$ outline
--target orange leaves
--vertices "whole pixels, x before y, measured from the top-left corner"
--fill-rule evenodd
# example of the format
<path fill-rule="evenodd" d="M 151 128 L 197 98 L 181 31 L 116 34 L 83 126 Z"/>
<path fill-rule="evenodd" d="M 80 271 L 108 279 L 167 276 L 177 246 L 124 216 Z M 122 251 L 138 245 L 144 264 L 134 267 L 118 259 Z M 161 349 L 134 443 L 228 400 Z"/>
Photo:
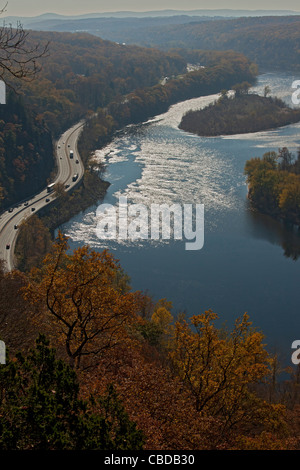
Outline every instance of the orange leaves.
<path fill-rule="evenodd" d="M 108 252 L 104 251 L 100 253 L 92 251 L 86 246 L 78 248 L 71 254 L 67 254 L 68 245 L 67 238 L 59 234 L 57 242 L 54 246 L 53 252 L 46 257 L 43 268 L 34 271 L 30 282 L 26 290 L 25 295 L 34 302 L 41 302 L 47 306 L 47 311 L 60 329 L 62 337 L 65 343 L 67 354 L 78 367 L 83 357 L 98 358 L 104 351 L 113 347 L 126 336 L 126 327 L 134 318 L 137 307 L 136 296 L 132 293 L 122 293 L 125 286 L 120 287 L 120 267 Z"/>
<path fill-rule="evenodd" d="M 236 441 L 234 450 L 248 450 L 246 451 L 253 450 L 289 450 L 290 446 L 288 440 L 279 439 L 271 433 L 263 432 L 259 436 L 255 437 L 245 436 L 240 436 Z"/>
<path fill-rule="evenodd" d="M 60 233 L 57 241 L 41 268 L 31 272 L 29 283 L 25 291 L 26 298 L 45 309 L 48 323 L 57 337 L 56 344 L 63 344 L 69 358 L 78 370 L 83 396 L 93 393 L 96 398 L 110 382 L 114 384 L 129 415 L 143 431 L 147 439 L 146 449 L 201 449 L 261 446 L 268 445 L 271 434 L 259 438 L 255 441 L 257 432 L 271 433 L 280 438 L 276 444 L 281 447 L 280 434 L 283 423 L 284 406 L 268 404 L 255 393 L 254 385 L 263 382 L 269 371 L 270 359 L 264 347 L 262 334 L 254 329 L 246 314 L 236 321 L 231 331 L 217 328 L 218 315 L 210 310 L 192 317 L 189 322 L 183 319 L 177 321 L 174 326 L 171 312 L 172 304 L 164 299 L 154 304 L 146 294 L 130 292 L 126 278 L 117 261 L 106 251 L 98 253 L 85 246 L 68 253 L 68 239 Z"/>
<path fill-rule="evenodd" d="M 245 168 L 245 172 L 249 186 L 249 197 L 253 205 L 262 211 L 276 217 L 299 225 L 300 217 L 300 153 L 295 160 L 293 156 L 286 147 L 279 149 L 278 155 L 274 152 L 268 152 L 263 155 L 262 159 L 254 158 L 246 162 Z"/>
<path fill-rule="evenodd" d="M 250 386 L 263 381 L 268 372 L 268 355 L 262 344 L 262 336 L 259 332 L 251 330 L 251 324 L 247 315 L 237 320 L 231 333 L 216 328 L 214 323 L 218 316 L 210 310 L 202 314 L 191 318 L 191 326 L 185 321 L 176 323 L 175 332 L 174 347 L 170 354 L 175 369 L 188 388 L 194 400 L 196 410 L 205 416 L 222 417 L 224 429 L 230 428 L 238 423 L 257 422 L 265 422 L 269 414 L 274 411 L 271 406 L 260 400 L 251 393 Z"/>

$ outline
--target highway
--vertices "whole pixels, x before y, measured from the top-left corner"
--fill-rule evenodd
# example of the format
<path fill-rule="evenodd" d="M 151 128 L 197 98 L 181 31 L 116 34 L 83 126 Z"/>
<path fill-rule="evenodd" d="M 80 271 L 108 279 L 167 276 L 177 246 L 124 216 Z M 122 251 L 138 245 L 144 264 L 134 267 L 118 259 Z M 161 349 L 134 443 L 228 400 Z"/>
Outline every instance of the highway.
<path fill-rule="evenodd" d="M 49 193 L 46 188 L 38 194 L 22 202 L 11 207 L 0 215 L 0 259 L 4 259 L 6 268 L 9 272 L 14 269 L 14 251 L 20 224 L 55 199 L 53 191 Z M 50 183 L 61 183 L 65 185 L 66 192 L 70 190 L 82 179 L 84 172 L 84 167 L 77 148 L 77 142 L 85 121 L 81 121 L 75 125 L 60 136 L 59 140 L 55 144 L 55 151 L 57 162 L 57 173 L 55 179 Z M 70 158 L 70 151 L 73 150 L 73 158 Z M 74 175 L 78 175 L 76 181 L 73 180 Z"/>

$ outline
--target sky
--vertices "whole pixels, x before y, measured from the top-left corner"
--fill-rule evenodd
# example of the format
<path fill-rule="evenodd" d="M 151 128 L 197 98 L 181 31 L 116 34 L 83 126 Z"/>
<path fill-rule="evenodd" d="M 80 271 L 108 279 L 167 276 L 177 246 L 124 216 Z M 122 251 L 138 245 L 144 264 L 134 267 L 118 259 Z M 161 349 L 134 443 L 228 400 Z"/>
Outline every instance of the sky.
<path fill-rule="evenodd" d="M 35 16 L 44 13 L 55 13 L 69 15 L 74 15 L 94 12 L 94 13 L 118 11 L 145 11 L 169 9 L 182 9 L 186 10 L 201 9 L 243 9 L 252 10 L 256 9 L 267 10 L 291 10 L 300 11 L 300 5 L 299 0 L 261 0 L 228 0 L 183 0 L 144 0 L 83 0 L 50 0 L 25 0 L 8 0 L 6 11 L 3 16 Z M 0 0 L 0 5 L 4 6 L 7 0 Z"/>

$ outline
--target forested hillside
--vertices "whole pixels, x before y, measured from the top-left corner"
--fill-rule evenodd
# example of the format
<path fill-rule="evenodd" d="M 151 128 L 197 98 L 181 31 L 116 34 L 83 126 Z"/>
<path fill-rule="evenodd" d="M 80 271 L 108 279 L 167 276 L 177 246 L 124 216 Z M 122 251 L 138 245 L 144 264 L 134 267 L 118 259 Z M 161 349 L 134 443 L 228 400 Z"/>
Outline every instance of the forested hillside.
<path fill-rule="evenodd" d="M 217 50 L 234 50 L 244 54 L 264 69 L 276 69 L 281 68 L 299 70 L 300 66 L 299 54 L 300 46 L 300 16 L 263 16 L 261 17 L 247 17 L 232 19 L 219 19 L 212 21 L 202 21 L 196 22 L 189 20 L 184 20 L 181 25 L 150 26 L 137 28 L 122 29 L 120 33 L 110 33 L 109 38 L 113 40 L 121 40 L 127 43 L 144 45 L 150 47 L 159 47 L 165 50 L 169 50 L 173 48 L 183 48 Z M 97 30 L 93 33 L 101 35 L 101 27 Z"/>
<path fill-rule="evenodd" d="M 55 33 L 45 33 L 31 32 L 28 39 L 33 44 L 37 43 L 46 44 L 50 41 L 48 54 L 39 60 L 42 68 L 36 80 L 19 84 L 14 79 L 11 84 L 17 88 L 19 98 L 16 102 L 23 102 L 26 113 L 22 111 L 13 114 L 13 107 L 4 106 L 1 112 L 6 113 L 4 120 L 13 119 L 12 124 L 17 125 L 14 119 L 26 127 L 26 115 L 32 116 L 32 120 L 48 138 L 47 146 L 42 138 L 34 139 L 32 152 L 27 152 L 27 139 L 32 139 L 31 130 L 22 136 L 20 131 L 14 148 L 11 143 L 8 150 L 4 144 L 3 151 L 5 161 L 1 175 L 4 198 L 2 208 L 25 197 L 46 184 L 46 180 L 53 168 L 51 140 L 79 119 L 90 115 L 101 107 L 101 117 L 107 108 L 114 117 L 114 124 L 109 131 L 105 130 L 107 138 L 117 128 L 132 122 L 145 119 L 149 116 L 166 110 L 168 106 L 180 100 L 212 92 L 216 92 L 242 79 L 253 79 L 257 71 L 241 54 L 194 51 L 193 56 L 197 62 L 201 60 L 208 68 L 186 75 L 187 51 L 176 51 L 168 54 L 152 49 L 115 44 L 87 34 Z M 166 86 L 157 84 L 165 76 L 178 78 L 169 81 Z M 122 105 L 125 96 L 129 104 Z M 36 161 L 32 167 L 30 163 L 35 157 Z M 97 138 L 101 139 L 102 127 Z M 89 143 L 85 148 L 92 150 Z M 29 170 L 31 179 L 29 185 Z"/>
<path fill-rule="evenodd" d="M 0 208 L 4 208 L 25 198 L 46 186 L 47 181 L 54 166 L 52 140 L 79 119 L 95 111 L 99 106 L 103 107 L 118 96 L 131 91 L 136 88 L 155 84 L 165 75 L 177 74 L 186 70 L 186 61 L 177 54 L 166 54 L 159 51 L 134 46 L 130 47 L 119 45 L 85 34 L 77 34 L 37 33 L 31 32 L 27 40 L 29 46 L 39 43 L 46 45 L 49 41 L 48 54 L 39 59 L 40 72 L 34 80 L 21 82 L 11 76 L 7 76 L 8 84 L 16 89 L 17 95 L 12 89 L 8 96 L 7 104 L 0 107 Z"/>
<path fill-rule="evenodd" d="M 85 130 L 79 144 L 79 148 L 82 153 L 88 152 L 101 147 L 110 139 L 114 131 L 130 123 L 137 123 L 148 119 L 153 116 L 167 111 L 168 107 L 177 102 L 200 96 L 217 93 L 224 88 L 231 88 L 236 82 L 247 80 L 251 82 L 255 81 L 257 71 L 256 66 L 240 54 L 232 52 L 198 51 L 191 53 L 180 51 L 185 56 L 193 57 L 196 61 L 200 60 L 207 66 L 198 70 L 169 80 L 164 84 L 158 84 L 151 87 L 138 89 L 124 97 L 118 97 L 109 104 L 106 109 L 101 112 L 87 123 Z"/>
<path fill-rule="evenodd" d="M 45 187 L 54 163 L 53 156 L 53 150 L 51 133 L 44 124 L 40 116 L 36 115 L 24 102 L 23 98 L 10 91 L 7 97 L 7 104 L 0 106 L 0 209 L 6 207 L 15 202 L 23 199 L 37 192 Z"/>
<path fill-rule="evenodd" d="M 177 54 L 167 54 L 157 50 L 116 44 L 84 33 L 44 33 L 30 32 L 30 42 L 45 44 L 49 41 L 49 53 L 39 61 L 42 68 L 38 79 L 22 87 L 26 102 L 41 116 L 54 134 L 58 134 L 89 111 L 94 111 L 99 107 L 104 107 L 117 96 L 128 93 L 138 87 L 152 86 L 165 76 L 176 75 L 186 71 L 186 61 Z"/>
<path fill-rule="evenodd" d="M 263 334 L 256 330 L 246 314 L 237 319 L 232 329 L 217 327 L 218 315 L 212 311 L 197 312 L 188 319 L 183 313 L 175 320 L 172 314 L 172 303 L 165 298 L 155 301 L 144 293 L 131 290 L 128 280 L 117 260 L 106 251 L 96 252 L 84 245 L 70 253 L 67 238 L 60 235 L 41 268 L 24 275 L 19 272 L 5 273 L 0 264 L 0 334 L 9 352 L 7 364 L 0 367 L 0 450 L 86 450 L 90 449 L 123 450 L 192 450 L 299 449 L 299 392 L 296 372 L 286 382 L 277 383 L 278 358 L 265 351 Z"/>
<path fill-rule="evenodd" d="M 136 123 L 167 110 L 169 106 L 179 101 L 232 88 L 237 83 L 245 81 L 254 83 L 258 68 L 241 53 L 180 50 L 167 54 L 153 50 L 110 43 L 86 34 L 31 33 L 30 41 L 50 42 L 48 56 L 40 59 L 42 70 L 37 79 L 18 87 L 19 95 L 9 94 L 7 105 L 1 106 L 0 133 L 0 194 L 4 206 L 43 186 L 53 167 L 53 140 L 79 118 L 88 117 L 78 148 L 86 167 L 82 186 L 67 194 L 63 183 L 56 185 L 54 193 L 57 197 L 42 220 L 35 216 L 21 224 L 16 252 L 20 268 L 8 272 L 0 259 L 0 340 L 4 342 L 6 355 L 1 357 L 0 378 L 0 450 L 106 450 L 110 452 L 140 450 L 165 451 L 226 450 L 300 450 L 299 425 L 300 420 L 299 368 L 285 368 L 285 379 L 279 382 L 281 366 L 278 356 L 267 351 L 264 336 L 246 313 L 232 322 L 207 306 L 188 314 L 174 309 L 171 301 L 166 298 L 153 299 L 147 292 L 133 290 L 127 274 L 114 256 L 106 250 L 96 251 L 85 245 L 72 250 L 68 238 L 59 231 L 55 242 L 49 232 L 104 193 L 108 184 L 100 185 L 98 163 L 89 159 L 93 152 L 113 137 L 115 131 L 130 123 Z M 289 214 L 299 209 L 299 158 L 294 161 L 286 148 L 278 155 L 264 156 L 262 169 L 258 160 L 248 162 L 246 170 L 253 195 L 268 195 L 261 183 L 271 184 L 271 204 L 281 188 L 280 199 Z M 188 60 L 205 66 L 196 71 L 185 73 Z M 217 285 L 212 290 L 211 305 L 221 292 Z"/>

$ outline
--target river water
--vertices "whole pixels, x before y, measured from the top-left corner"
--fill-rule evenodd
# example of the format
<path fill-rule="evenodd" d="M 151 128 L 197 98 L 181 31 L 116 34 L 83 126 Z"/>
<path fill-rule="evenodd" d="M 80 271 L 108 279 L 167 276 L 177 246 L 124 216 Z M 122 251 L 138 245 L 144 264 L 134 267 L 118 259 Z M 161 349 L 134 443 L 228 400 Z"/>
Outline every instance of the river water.
<path fill-rule="evenodd" d="M 219 314 L 221 324 L 233 325 L 234 320 L 245 312 L 249 314 L 254 326 L 263 331 L 268 349 L 276 350 L 285 358 L 291 355 L 291 343 L 300 337 L 299 307 L 300 303 L 300 259 L 297 254 L 300 250 L 300 238 L 298 233 L 285 228 L 279 223 L 268 217 L 253 213 L 247 201 L 247 188 L 243 172 L 245 163 L 249 158 L 262 156 L 265 152 L 287 146 L 294 154 L 300 145 L 300 123 L 271 131 L 225 137 L 203 138 L 179 130 L 178 125 L 183 114 L 190 109 L 198 109 L 215 100 L 216 95 L 191 100 L 172 106 L 168 112 L 140 125 L 129 126 L 117 135 L 111 144 L 96 152 L 97 158 L 105 163 L 106 169 L 104 177 L 111 183 L 104 202 L 116 205 L 119 196 L 127 196 L 129 203 L 204 204 L 205 215 L 204 246 L 200 251 L 185 251 L 185 241 L 117 241 L 98 240 L 96 233 L 96 206 L 80 214 L 64 225 L 63 230 L 70 238 L 71 248 L 87 243 L 94 249 L 109 248 L 130 277 L 133 289 L 147 290 L 156 299 L 165 297 L 173 302 L 174 314 L 183 311 L 189 316 L 211 309 Z M 260 76 L 253 91 L 262 93 L 265 85 L 269 86 L 272 94 L 282 98 L 291 106 L 292 82 L 298 78 L 291 74 L 267 73 Z"/>

